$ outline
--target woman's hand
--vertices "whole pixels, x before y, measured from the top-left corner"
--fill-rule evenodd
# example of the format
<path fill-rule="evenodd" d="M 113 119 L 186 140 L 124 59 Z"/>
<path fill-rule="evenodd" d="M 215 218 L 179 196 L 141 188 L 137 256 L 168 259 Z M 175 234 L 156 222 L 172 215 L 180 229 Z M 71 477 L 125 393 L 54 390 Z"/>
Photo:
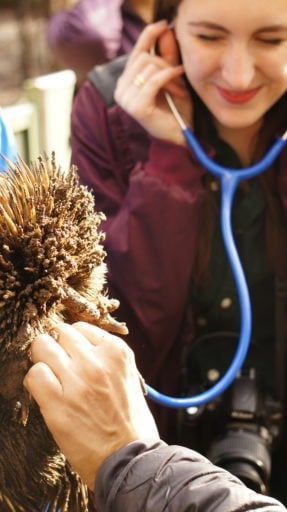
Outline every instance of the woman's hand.
<path fill-rule="evenodd" d="M 165 90 L 171 95 L 179 111 L 189 125 L 191 121 L 192 111 L 191 99 L 182 80 L 183 68 L 180 64 L 180 58 L 173 30 L 169 28 L 165 20 L 147 26 L 142 33 L 130 56 L 124 71 L 118 81 L 115 93 L 115 99 L 120 106 L 143 126 L 152 136 L 179 144 L 185 145 L 185 141 L 180 127 L 167 103 L 164 93 Z M 156 55 L 153 50 L 157 42 L 160 55 Z"/>
<path fill-rule="evenodd" d="M 132 351 L 123 340 L 87 323 L 80 322 L 73 325 L 60 324 L 55 327 L 52 336 L 45 334 L 39 335 L 32 344 L 31 355 L 33 363 L 24 380 L 24 385 L 37 402 L 46 423 L 57 444 L 75 470 L 92 490 L 97 472 L 103 461 L 110 455 L 132 441 L 139 439 L 159 440 L 159 436 L 155 423 L 146 403 Z"/>

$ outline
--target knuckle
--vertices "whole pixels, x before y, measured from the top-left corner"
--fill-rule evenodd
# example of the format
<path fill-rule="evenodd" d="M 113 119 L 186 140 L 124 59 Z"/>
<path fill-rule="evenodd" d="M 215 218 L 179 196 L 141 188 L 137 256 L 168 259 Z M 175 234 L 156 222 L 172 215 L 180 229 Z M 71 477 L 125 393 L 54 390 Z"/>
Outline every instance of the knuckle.
<path fill-rule="evenodd" d="M 144 31 L 143 35 L 151 35 L 155 33 L 156 32 L 156 28 L 154 24 L 148 24 Z"/>
<path fill-rule="evenodd" d="M 39 377 L 43 372 L 46 368 L 46 367 L 45 363 L 40 362 L 36 362 L 38 363 L 33 364 L 29 370 L 25 378 L 32 379 Z"/>
<path fill-rule="evenodd" d="M 75 322 L 72 324 L 74 328 L 78 328 L 85 327 L 86 323 L 82 321 L 79 321 Z"/>
<path fill-rule="evenodd" d="M 45 364 L 41 362 L 37 362 L 30 367 L 23 380 L 23 385 L 30 390 L 36 389 L 34 388 L 38 386 L 38 384 L 43 380 L 43 376 L 45 376 L 46 366 Z"/>
<path fill-rule="evenodd" d="M 122 339 L 118 338 L 117 337 L 115 344 L 115 349 L 114 354 L 118 360 L 120 360 L 123 362 L 130 362 L 134 360 L 134 354 L 132 350 Z"/>

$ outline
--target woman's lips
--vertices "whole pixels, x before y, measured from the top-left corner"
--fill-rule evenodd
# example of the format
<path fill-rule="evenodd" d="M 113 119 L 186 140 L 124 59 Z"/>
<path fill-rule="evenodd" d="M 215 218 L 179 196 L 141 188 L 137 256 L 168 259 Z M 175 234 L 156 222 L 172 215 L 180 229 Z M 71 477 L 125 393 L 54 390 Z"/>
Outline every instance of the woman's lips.
<path fill-rule="evenodd" d="M 234 104 L 241 104 L 245 103 L 249 101 L 259 92 L 260 88 L 260 87 L 255 88 L 240 92 L 236 91 L 227 90 L 220 87 L 218 87 L 218 90 L 220 94 L 224 99 L 224 100 Z"/>

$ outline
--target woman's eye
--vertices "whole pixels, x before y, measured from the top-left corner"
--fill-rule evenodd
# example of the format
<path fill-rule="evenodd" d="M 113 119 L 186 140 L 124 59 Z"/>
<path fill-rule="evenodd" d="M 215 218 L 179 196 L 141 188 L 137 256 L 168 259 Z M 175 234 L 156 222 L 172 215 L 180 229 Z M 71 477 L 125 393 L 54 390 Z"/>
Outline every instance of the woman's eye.
<path fill-rule="evenodd" d="M 217 41 L 221 38 L 219 37 L 221 36 L 215 35 L 199 34 L 198 33 L 198 38 L 205 41 Z"/>
<path fill-rule="evenodd" d="M 273 46 L 280 45 L 283 41 L 283 39 L 277 38 L 260 38 L 259 41 L 260 42 L 264 44 L 271 45 L 275 45 Z"/>

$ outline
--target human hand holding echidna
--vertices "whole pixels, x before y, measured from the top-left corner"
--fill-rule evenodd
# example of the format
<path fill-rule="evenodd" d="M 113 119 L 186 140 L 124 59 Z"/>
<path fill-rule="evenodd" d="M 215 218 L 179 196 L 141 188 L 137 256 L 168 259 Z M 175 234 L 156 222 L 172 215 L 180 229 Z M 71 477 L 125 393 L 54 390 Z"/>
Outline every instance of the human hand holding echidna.
<path fill-rule="evenodd" d="M 105 289 L 105 252 L 103 246 L 104 234 L 98 230 L 104 215 L 95 211 L 93 195 L 79 183 L 75 167 L 65 171 L 57 166 L 54 155 L 50 158 L 40 158 L 29 167 L 21 160 L 14 165 L 10 163 L 8 171 L 0 176 L 0 366 L 1 370 L 0 393 L 0 510 L 4 512 L 91 512 L 95 510 L 92 495 L 74 472 L 54 442 L 35 403 L 23 388 L 23 379 L 30 365 L 29 351 L 32 340 L 38 334 L 51 329 L 60 321 L 71 323 L 81 320 L 92 323 L 112 332 L 127 334 L 126 325 L 118 322 L 110 315 L 118 306 L 118 301 L 109 298 Z"/>

